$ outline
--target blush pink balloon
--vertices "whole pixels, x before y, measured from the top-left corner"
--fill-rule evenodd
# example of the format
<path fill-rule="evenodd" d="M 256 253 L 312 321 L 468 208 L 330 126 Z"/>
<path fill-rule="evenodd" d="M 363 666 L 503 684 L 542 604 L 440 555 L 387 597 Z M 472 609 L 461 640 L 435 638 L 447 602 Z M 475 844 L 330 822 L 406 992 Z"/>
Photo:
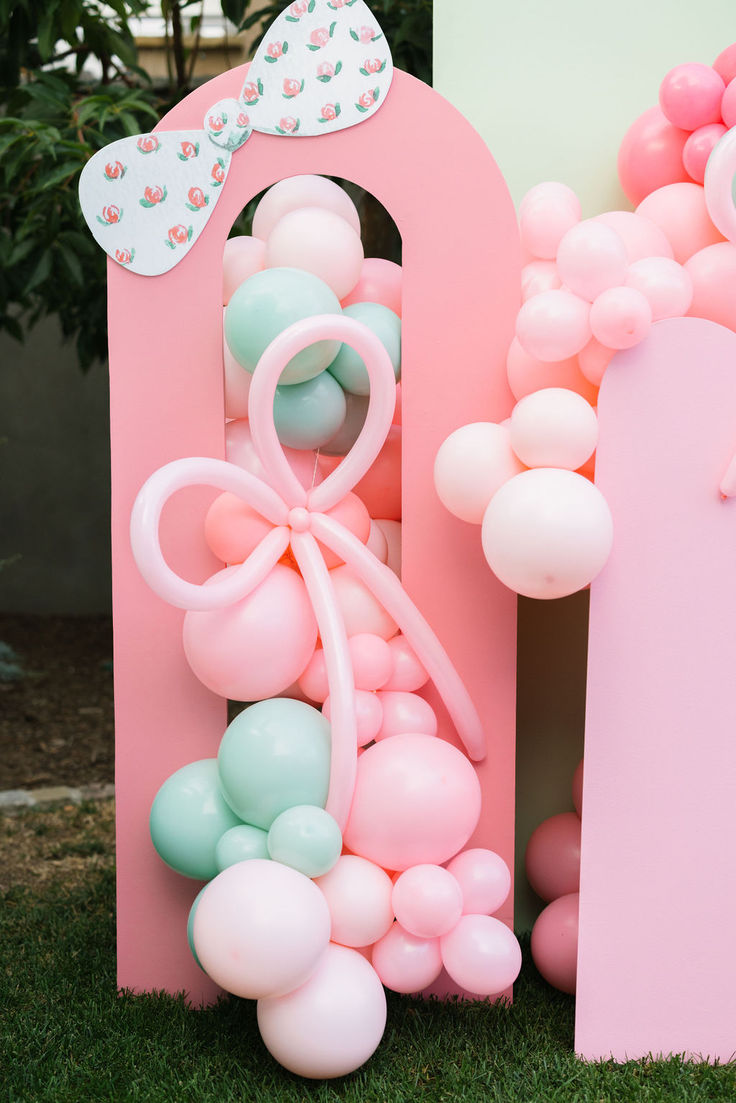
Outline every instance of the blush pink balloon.
<path fill-rule="evenodd" d="M 326 177 L 311 175 L 301 175 L 283 179 L 269 189 L 260 200 L 253 217 L 253 236 L 266 241 L 278 221 L 291 211 L 306 207 L 319 207 L 337 214 L 347 221 L 356 234 L 360 235 L 360 219 L 356 207 L 345 191 Z"/>
<path fill-rule="evenodd" d="M 442 739 L 420 734 L 401 734 L 373 745 L 362 754 L 358 762 L 354 799 L 344 834 L 345 845 L 352 851 L 388 869 L 403 870 L 415 864 L 442 864 L 462 848 L 476 827 L 480 813 L 480 785 L 474 768 L 461 752 Z"/>
<path fill-rule="evenodd" d="M 299 989 L 279 998 L 258 1000 L 257 1020 L 263 1042 L 274 1058 L 288 1070 L 302 1077 L 320 1080 L 348 1075 L 370 1058 L 380 1043 L 385 1027 L 387 1010 L 384 989 L 372 965 L 356 950 L 330 943 L 311 978 Z"/>
<path fill-rule="evenodd" d="M 393 670 L 393 658 L 390 646 L 383 637 L 369 633 L 359 633 L 349 639 L 348 643 L 356 689 L 369 691 L 380 689 L 389 679 Z"/>
<path fill-rule="evenodd" d="M 583 779 L 584 760 L 582 758 L 575 769 L 572 781 L 572 797 L 574 806 L 578 816 L 582 816 Z"/>
<path fill-rule="evenodd" d="M 637 212 L 655 222 L 667 236 L 672 246 L 674 259 L 682 264 L 697 251 L 725 239 L 713 224 L 707 211 L 703 187 L 690 181 L 685 183 L 672 183 L 653 192 L 638 206 Z"/>
<path fill-rule="evenodd" d="M 713 64 L 713 68 L 721 77 L 724 81 L 726 85 L 736 77 L 736 44 L 732 44 L 721 52 L 715 60 Z"/>
<path fill-rule="evenodd" d="M 366 545 L 367 549 L 381 562 L 385 564 L 388 560 L 388 543 L 385 534 L 375 520 L 371 519 L 369 535 Z"/>
<path fill-rule="evenodd" d="M 404 635 L 398 635 L 389 640 L 389 648 L 391 652 L 392 672 L 389 678 L 382 686 L 382 690 L 413 692 L 425 686 L 429 676 Z"/>
<path fill-rule="evenodd" d="M 623 242 L 614 229 L 597 220 L 589 219 L 577 224 L 566 233 L 560 242 L 557 254 L 557 267 L 562 281 L 573 293 L 591 302 L 605 289 L 624 283 L 628 265 L 627 253 Z"/>
<path fill-rule="evenodd" d="M 720 105 L 725 88 L 724 81 L 714 68 L 701 63 L 685 63 L 672 68 L 662 80 L 659 91 L 659 105 L 668 121 L 678 128 L 691 131 L 708 124 L 720 121 Z"/>
<path fill-rule="evenodd" d="M 689 316 L 705 318 L 736 331 L 736 247 L 730 243 L 725 241 L 706 248 L 693 255 L 685 264 L 685 269 L 692 279 L 693 287 L 693 298 L 688 312 Z"/>
<path fill-rule="evenodd" d="M 382 721 L 381 726 L 375 738 L 379 740 L 406 733 L 419 733 L 433 736 L 437 734 L 438 724 L 436 715 L 430 704 L 417 694 L 405 691 L 389 691 L 381 690 L 377 695 L 382 707 Z"/>
<path fill-rule="evenodd" d="M 320 703 L 324 702 L 329 694 L 329 689 L 325 656 L 323 647 L 317 646 L 298 679 L 298 684 L 301 690 L 309 699 Z"/>
<path fill-rule="evenodd" d="M 559 289 L 562 285 L 562 280 L 554 260 L 536 260 L 528 263 L 522 268 L 521 277 L 521 292 L 522 302 L 544 291 Z"/>
<path fill-rule="evenodd" d="M 265 480 L 266 474 L 256 454 L 248 421 L 244 419 L 230 421 L 225 427 L 225 450 L 227 460 Z M 296 476 L 304 487 L 308 489 L 322 481 L 322 475 L 318 467 L 315 453 L 311 451 L 303 451 L 284 447 L 283 452 Z"/>
<path fill-rule="evenodd" d="M 689 176 L 698 184 L 702 184 L 704 180 L 707 161 L 716 145 L 728 129 L 721 122 L 715 122 L 699 128 L 692 133 L 685 144 L 683 151 L 683 164 Z"/>
<path fill-rule="evenodd" d="M 375 634 L 387 641 L 398 632 L 398 627 L 379 601 L 351 568 L 343 564 L 329 572 L 337 605 L 342 615 L 348 637 L 364 633 Z"/>
<path fill-rule="evenodd" d="M 564 289 L 541 292 L 521 305 L 516 322 L 516 335 L 523 348 L 532 356 L 543 361 L 558 361 L 574 356 L 584 347 L 591 335 L 589 319 L 590 306 L 584 299 Z"/>
<path fill-rule="evenodd" d="M 213 692 L 223 697 L 240 701 L 258 701 L 278 694 L 298 679 L 313 653 L 317 637 L 317 625 L 313 609 L 303 581 L 297 573 L 286 566 L 276 565 L 264 581 L 245 598 L 224 608 L 208 611 L 188 611 L 184 617 L 183 641 L 186 657 L 195 675 Z M 238 568 L 230 567 L 212 577 L 218 580 Z"/>
<path fill-rule="evenodd" d="M 357 745 L 362 748 L 377 739 L 383 722 L 383 711 L 381 702 L 376 693 L 364 690 L 357 689 L 354 696 L 357 733 Z M 323 713 L 329 720 L 331 717 L 331 702 L 328 695 L 324 700 Z"/>
<path fill-rule="evenodd" d="M 383 518 L 375 518 L 374 522 L 385 538 L 387 549 L 385 562 L 394 573 L 399 577 L 401 576 L 401 558 L 402 546 L 401 521 Z"/>
<path fill-rule="evenodd" d="M 596 338 L 592 338 L 578 356 L 580 370 L 587 380 L 595 387 L 599 387 L 606 369 L 615 351 L 603 345 Z"/>
<path fill-rule="evenodd" d="M 733 78 L 726 88 L 721 103 L 721 116 L 726 127 L 730 129 L 736 124 L 736 84 Z"/>
<path fill-rule="evenodd" d="M 266 242 L 266 268 L 297 268 L 310 272 L 325 282 L 340 300 L 348 295 L 359 279 L 363 260 L 363 249 L 359 234 L 337 213 L 318 207 L 304 207 L 285 214 L 272 229 Z"/>
<path fill-rule="evenodd" d="M 581 819 L 575 812 L 565 812 L 553 816 L 543 821 L 532 834 L 527 845 L 525 857 L 526 874 L 532 889 L 546 902 L 579 890 L 580 873 Z"/>
<path fill-rule="evenodd" d="M 591 306 L 590 315 L 591 328 L 594 338 L 607 347 L 614 349 L 623 349 L 632 347 L 642 341 L 648 335 L 652 321 L 652 308 L 646 296 L 634 287 L 621 286 L 607 289 L 599 295 Z"/>
<path fill-rule="evenodd" d="M 508 865 L 497 853 L 483 848 L 473 848 L 456 855 L 447 865 L 447 869 L 460 885 L 463 898 L 463 914 L 492 915 L 507 901 L 511 887 L 511 875 Z"/>
<path fill-rule="evenodd" d="M 354 491 L 366 506 L 371 517 L 401 521 L 401 441 L 402 431 L 400 426 L 392 425 L 380 453 L 367 473 L 354 487 Z M 319 462 L 322 473 L 325 477 L 337 467 L 341 457 L 320 455 Z"/>
<path fill-rule="evenodd" d="M 341 303 L 343 307 L 363 302 L 373 302 L 382 304 L 401 317 L 402 309 L 402 270 L 399 265 L 391 261 L 379 258 L 366 257 L 363 262 L 358 281 L 352 290 Z"/>
<path fill-rule="evenodd" d="M 340 944 L 357 948 L 367 947 L 383 937 L 391 928 L 394 918 L 392 903 L 393 884 L 390 877 L 382 868 L 362 857 L 344 854 L 327 874 L 316 879 L 316 884 L 325 897 L 331 916 L 331 940 Z"/>
<path fill-rule="evenodd" d="M 519 207 L 519 225 L 522 248 L 528 251 L 535 258 L 554 259 L 559 242 L 563 236 L 580 218 L 580 203 L 574 192 L 564 184 L 553 182 L 545 182 L 534 187 L 523 198 Z"/>
<path fill-rule="evenodd" d="M 521 967 L 521 950 L 513 931 L 498 919 L 485 915 L 463 915 L 454 928 L 440 940 L 443 965 L 453 981 L 468 992 L 481 996 L 491 996 L 502 992 L 512 984 L 518 975 Z"/>
<path fill-rule="evenodd" d="M 412 935 L 395 922 L 386 935 L 374 945 L 371 958 L 374 967 L 383 984 L 391 990 L 404 994 L 418 993 L 436 980 L 443 968 L 439 940 L 422 938 Z"/>
<path fill-rule="evenodd" d="M 417 937 L 436 938 L 448 933 L 457 923 L 463 913 L 463 896 L 460 886 L 451 873 L 439 865 L 423 864 L 414 866 L 399 875 L 393 887 L 392 904 L 396 919 L 403 928 Z"/>
<path fill-rule="evenodd" d="M 597 387 L 592 385 L 581 372 L 577 357 L 571 357 L 555 362 L 544 362 L 532 356 L 524 350 L 516 337 L 511 343 L 507 357 L 507 375 L 510 388 L 516 400 L 545 387 L 564 387 L 580 394 L 593 404 L 597 395 Z"/>
<path fill-rule="evenodd" d="M 246 235 L 242 235 L 228 239 L 225 244 L 223 255 L 223 305 L 227 305 L 236 288 L 252 275 L 264 269 L 265 265 L 265 242 L 259 238 Z"/>
<path fill-rule="evenodd" d="M 475 422 L 459 427 L 444 440 L 437 453 L 434 465 L 434 485 L 440 500 L 448 511 L 463 521 L 480 524 L 487 506 L 496 490 L 511 477 L 523 470 L 523 465 L 512 450 L 508 428 L 491 422 Z"/>
<path fill-rule="evenodd" d="M 204 529 L 205 539 L 210 549 L 223 563 L 230 564 L 242 563 L 274 526 L 240 498 L 229 492 L 224 492 L 214 500 L 206 515 Z"/>
<path fill-rule="evenodd" d="M 688 179 L 682 160 L 682 155 L 688 132 L 673 126 L 667 119 L 659 106 L 654 106 L 638 117 L 625 134 L 618 154 L 618 174 L 623 191 L 632 204 L 638 204 L 652 192 L 666 185 Z"/>
<path fill-rule="evenodd" d="M 664 318 L 684 316 L 688 312 L 693 296 L 693 286 L 692 279 L 688 271 L 674 260 L 657 256 L 645 258 L 636 262 L 630 266 L 626 282 L 627 286 L 635 288 L 645 296 L 651 308 L 653 322 Z"/>
<path fill-rule="evenodd" d="M 664 256 L 669 258 L 673 256 L 672 248 L 664 232 L 652 221 L 639 214 L 626 211 L 611 211 L 595 216 L 595 220 L 613 229 L 624 243 L 629 264 L 648 256 Z"/>
<path fill-rule="evenodd" d="M 555 467 L 575 470 L 583 465 L 596 448 L 598 437 L 598 420 L 595 412 L 589 403 L 578 394 L 562 388 L 548 388 L 527 396 L 519 401 L 512 412 L 510 427 L 510 441 L 515 453 L 527 467 Z"/>
<path fill-rule="evenodd" d="M 536 920 L 531 937 L 531 952 L 535 965 L 544 979 L 554 987 L 571 995 L 575 994 L 576 985 L 579 914 L 579 893 L 571 893 L 555 900 L 544 909 Z"/>

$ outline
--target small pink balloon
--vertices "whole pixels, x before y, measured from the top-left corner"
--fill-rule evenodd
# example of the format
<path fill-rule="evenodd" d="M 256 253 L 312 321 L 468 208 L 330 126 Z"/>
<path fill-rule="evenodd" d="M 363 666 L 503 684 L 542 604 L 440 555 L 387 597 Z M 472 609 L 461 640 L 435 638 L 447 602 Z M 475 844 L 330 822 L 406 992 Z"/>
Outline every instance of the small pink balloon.
<path fill-rule="evenodd" d="M 671 317 L 677 317 L 686 315 L 692 301 L 693 293 L 692 279 L 688 271 L 675 261 L 664 257 L 649 257 L 636 262 L 630 266 L 626 282 L 627 286 L 635 288 L 645 296 L 651 308 L 653 321 Z"/>
<path fill-rule="evenodd" d="M 609 211 L 596 216 L 595 220 L 613 229 L 624 243 L 629 264 L 648 256 L 664 256 L 669 258 L 673 256 L 672 248 L 664 232 L 652 221 L 639 214 L 626 211 Z"/>
<path fill-rule="evenodd" d="M 403 733 L 419 733 L 433 736 L 437 734 L 438 724 L 436 715 L 430 704 L 417 694 L 405 691 L 390 691 L 380 690 L 377 695 L 382 707 L 382 724 L 374 739 L 381 740 Z"/>
<path fill-rule="evenodd" d="M 382 686 L 383 691 L 402 691 L 413 692 L 421 688 L 428 680 L 428 675 L 405 636 L 398 635 L 389 640 L 389 647 L 391 652 L 392 672 L 389 678 Z"/>
<path fill-rule="evenodd" d="M 574 806 L 578 816 L 582 816 L 583 779 L 583 773 L 584 761 L 582 758 L 575 769 L 572 781 L 572 797 Z"/>
<path fill-rule="evenodd" d="M 401 521 L 401 441 L 402 431 L 400 426 L 392 425 L 380 453 L 367 473 L 354 488 L 354 492 L 361 498 L 372 518 L 383 518 L 397 521 Z M 341 457 L 320 454 L 319 463 L 322 473 L 326 477 L 340 462 Z"/>
<path fill-rule="evenodd" d="M 442 963 L 439 940 L 422 938 L 412 935 L 401 927 L 400 923 L 394 923 L 386 935 L 374 945 L 371 958 L 374 967 L 383 984 L 391 990 L 404 994 L 418 993 L 433 983 L 441 973 Z"/>
<path fill-rule="evenodd" d="M 489 996 L 501 993 L 512 984 L 518 975 L 521 967 L 521 950 L 513 931 L 498 919 L 485 915 L 464 915 L 450 932 L 440 939 L 440 943 L 443 965 L 453 981 L 467 991 L 480 996 Z"/>
<path fill-rule="evenodd" d="M 674 259 L 682 264 L 697 251 L 724 239 L 711 221 L 706 206 L 703 187 L 691 181 L 686 183 L 674 183 L 653 192 L 638 206 L 637 212 L 657 223 L 667 236 L 672 246 Z"/>
<path fill-rule="evenodd" d="M 223 339 L 224 392 L 225 406 L 225 417 L 233 419 L 247 418 L 249 397 L 252 374 L 247 371 L 236 361 L 229 348 L 227 342 Z"/>
<path fill-rule="evenodd" d="M 578 355 L 579 366 L 582 373 L 589 382 L 596 387 L 600 386 L 604 373 L 615 351 L 603 345 L 594 338 L 593 337 Z"/>
<path fill-rule="evenodd" d="M 227 460 L 263 479 L 267 479 L 265 471 L 256 454 L 248 421 L 244 419 L 230 421 L 225 427 L 225 448 Z M 322 481 L 322 475 L 317 464 L 315 452 L 303 451 L 284 447 L 283 452 L 295 474 L 304 487 L 308 489 Z"/>
<path fill-rule="evenodd" d="M 541 361 L 559 361 L 575 355 L 584 347 L 591 335 L 589 318 L 590 306 L 585 300 L 565 289 L 560 289 L 540 293 L 521 305 L 516 322 L 516 336 L 527 353 Z"/>
<path fill-rule="evenodd" d="M 360 633 L 351 637 L 348 642 L 349 650 L 352 663 L 356 689 L 369 691 L 380 689 L 389 679 L 393 670 L 393 658 L 390 646 L 381 636 L 369 633 Z"/>
<path fill-rule="evenodd" d="M 685 144 L 683 151 L 683 164 L 689 176 L 698 184 L 702 184 L 704 180 L 707 161 L 716 145 L 727 129 L 722 123 L 716 122 L 699 128 L 692 133 Z"/>
<path fill-rule="evenodd" d="M 436 938 L 448 933 L 457 923 L 463 913 L 463 896 L 460 886 L 450 872 L 438 865 L 424 864 L 414 866 L 399 875 L 394 885 L 392 899 L 393 908 L 398 922 L 406 930 L 417 937 Z"/>
<path fill-rule="evenodd" d="M 344 945 L 354 947 L 366 947 L 383 937 L 392 926 L 394 915 L 392 905 L 393 884 L 390 877 L 382 868 L 362 857 L 346 854 L 341 856 L 330 871 L 314 881 L 326 899 L 331 918 L 331 940 Z"/>
<path fill-rule="evenodd" d="M 706 248 L 693 255 L 685 264 L 685 269 L 691 277 L 693 285 L 693 298 L 688 312 L 689 316 L 705 318 L 736 331 L 736 246 L 724 241 Z"/>
<path fill-rule="evenodd" d="M 483 848 L 473 848 L 456 855 L 447 865 L 447 869 L 459 883 L 463 897 L 463 914 L 492 915 L 507 901 L 511 886 L 511 875 L 508 865 L 497 853 Z"/>
<path fill-rule="evenodd" d="M 580 203 L 574 192 L 565 185 L 553 181 L 536 185 L 522 199 L 519 209 L 519 224 L 522 247 L 528 251 L 535 258 L 554 259 L 560 239 L 580 219 Z"/>
<path fill-rule="evenodd" d="M 258 204 L 253 217 L 253 236 L 266 241 L 277 222 L 289 212 L 303 207 L 320 207 L 338 214 L 347 221 L 356 234 L 360 235 L 360 219 L 356 207 L 345 191 L 326 177 L 311 175 L 300 175 L 281 180 L 267 191 Z"/>
<path fill-rule="evenodd" d="M 370 590 L 358 577 L 351 568 L 343 564 L 329 572 L 336 600 L 344 621 L 348 637 L 364 633 L 375 634 L 388 641 L 398 630 L 397 625 Z"/>
<path fill-rule="evenodd" d="M 352 290 L 341 303 L 343 307 L 363 302 L 372 302 L 379 303 L 389 308 L 400 317 L 402 312 L 402 270 L 399 265 L 391 261 L 379 258 L 366 257 L 363 262 L 358 281 Z"/>
<path fill-rule="evenodd" d="M 632 204 L 639 204 L 646 196 L 663 186 L 688 179 L 681 159 L 688 132 L 673 126 L 667 119 L 659 106 L 654 106 L 638 117 L 625 134 L 618 154 L 618 174 L 623 191 Z"/>
<path fill-rule="evenodd" d="M 736 77 L 736 44 L 732 44 L 721 52 L 715 60 L 713 64 L 713 68 L 721 77 L 726 85 Z"/>
<path fill-rule="evenodd" d="M 597 394 L 597 387 L 592 385 L 581 372 L 577 357 L 572 357 L 556 362 L 544 362 L 532 356 L 523 349 L 517 338 L 513 338 L 507 357 L 507 375 L 510 388 L 516 400 L 545 387 L 564 387 L 580 394 L 590 402 L 594 404 Z"/>
<path fill-rule="evenodd" d="M 385 561 L 391 570 L 399 577 L 401 576 L 401 555 L 402 547 L 401 524 L 400 520 L 394 520 L 379 517 L 374 519 L 375 524 L 383 534 L 387 544 L 387 557 Z"/>
<path fill-rule="evenodd" d="M 445 439 L 437 453 L 434 465 L 434 484 L 439 498 L 447 510 L 462 521 L 480 524 L 487 506 L 496 490 L 511 477 L 523 470 L 523 465 L 512 450 L 508 428 L 491 422 L 476 422 L 459 427 Z"/>
<path fill-rule="evenodd" d="M 348 295 L 358 282 L 363 262 L 363 249 L 359 234 L 339 215 L 319 207 L 306 207 L 288 212 L 274 226 L 266 242 L 266 268 L 296 268 L 306 270 L 323 280 L 339 299 Z"/>
<path fill-rule="evenodd" d="M 323 703 L 329 695 L 329 689 L 327 677 L 326 661 L 322 647 L 317 646 L 298 679 L 298 684 L 302 692 L 312 701 Z"/>
<path fill-rule="evenodd" d="M 579 893 L 571 893 L 555 900 L 544 909 L 536 920 L 531 937 L 531 952 L 535 965 L 544 979 L 554 987 L 571 995 L 575 994 L 576 986 L 578 935 Z"/>
<path fill-rule="evenodd" d="M 357 731 L 357 742 L 359 747 L 364 747 L 376 739 L 381 728 L 383 717 L 382 705 L 376 693 L 358 689 L 355 692 L 355 708 Z M 331 718 L 331 700 L 328 695 L 324 700 L 322 713 L 329 719 Z"/>
<path fill-rule="evenodd" d="M 227 305 L 233 293 L 237 287 L 252 275 L 265 268 L 265 242 L 259 238 L 246 235 L 242 235 L 227 239 L 223 254 L 223 305 Z"/>
<path fill-rule="evenodd" d="M 543 821 L 532 834 L 526 847 L 525 864 L 527 877 L 534 892 L 546 902 L 579 890 L 580 871 L 581 819 L 575 812 L 565 812 L 553 816 Z"/>
<path fill-rule="evenodd" d="M 632 287 L 620 286 L 603 291 L 591 306 L 590 320 L 593 336 L 602 344 L 613 349 L 626 349 L 640 343 L 649 332 L 652 320 L 652 309 L 646 296 L 640 291 Z"/>
<path fill-rule="evenodd" d="M 662 80 L 659 92 L 659 104 L 665 116 L 671 124 L 681 129 L 691 131 L 708 124 L 720 121 L 720 106 L 725 86 L 722 77 L 711 67 L 701 63 L 685 63 L 672 68 Z"/>
<path fill-rule="evenodd" d="M 736 84 L 733 78 L 729 83 L 724 92 L 721 104 L 721 114 L 723 122 L 728 129 L 732 128 L 736 123 Z"/>
<path fill-rule="evenodd" d="M 577 224 L 566 233 L 560 242 L 557 255 L 557 267 L 562 281 L 572 292 L 591 302 L 605 289 L 624 283 L 628 265 L 626 250 L 623 241 L 612 228 L 597 220 L 589 219 Z"/>
<path fill-rule="evenodd" d="M 528 263 L 522 268 L 521 277 L 521 292 L 522 302 L 544 291 L 559 289 L 563 284 L 554 260 L 536 260 Z"/>
<path fill-rule="evenodd" d="M 582 466 L 595 450 L 598 438 L 598 420 L 595 412 L 589 403 L 578 394 L 562 388 L 548 388 L 527 396 L 517 403 L 511 414 L 510 441 L 515 453 L 527 467 L 549 467 L 566 468 L 573 471 Z"/>
<path fill-rule="evenodd" d="M 381 562 L 385 564 L 388 560 L 388 543 L 385 534 L 375 520 L 371 519 L 369 535 L 366 545 L 367 549 Z"/>

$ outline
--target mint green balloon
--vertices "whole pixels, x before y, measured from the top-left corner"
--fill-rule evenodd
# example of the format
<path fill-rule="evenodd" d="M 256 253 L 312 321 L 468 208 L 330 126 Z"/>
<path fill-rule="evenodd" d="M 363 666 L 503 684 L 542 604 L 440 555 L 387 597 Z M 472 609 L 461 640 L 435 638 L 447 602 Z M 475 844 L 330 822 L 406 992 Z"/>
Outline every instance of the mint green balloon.
<path fill-rule="evenodd" d="M 317 376 L 304 382 L 291 385 L 278 385 L 274 400 L 274 420 L 278 437 L 282 444 L 297 449 L 315 449 L 321 447 L 337 433 L 345 420 L 346 406 L 345 392 L 335 378 L 324 370 Z"/>
<path fill-rule="evenodd" d="M 323 876 L 335 865 L 342 851 L 342 835 L 335 819 L 322 808 L 309 805 L 302 805 L 287 809 L 275 819 L 268 833 L 268 850 L 272 859 L 295 869 L 311 878 Z"/>
<path fill-rule="evenodd" d="M 319 314 L 342 314 L 340 302 L 329 286 L 312 273 L 293 268 L 271 268 L 256 273 L 243 282 L 233 294 L 226 308 L 224 328 L 226 341 L 235 359 L 252 374 L 262 354 L 273 339 L 294 322 Z M 282 373 L 281 383 L 296 384 L 317 376 L 336 356 L 340 348 L 340 341 L 321 341 L 307 347 L 290 360 Z"/>
<path fill-rule="evenodd" d="M 254 859 L 268 859 L 267 832 L 259 828 L 247 824 L 243 824 L 232 828 L 223 834 L 217 844 L 215 856 L 218 868 L 220 872 L 230 866 L 242 861 Z"/>
<path fill-rule="evenodd" d="M 288 808 L 300 804 L 323 806 L 327 797 L 330 767 L 330 725 L 320 711 L 305 703 L 288 698 L 273 698 L 255 703 L 242 711 L 227 728 L 220 745 L 217 762 L 223 794 L 233 811 L 246 823 L 268 830 L 276 817 Z"/>
<path fill-rule="evenodd" d="M 197 908 L 201 898 L 208 885 L 204 885 L 195 898 L 190 909 L 187 924 L 187 938 L 190 950 L 197 965 L 204 971 L 195 949 L 193 934 L 194 920 Z"/>
<path fill-rule="evenodd" d="M 165 781 L 155 796 L 151 809 L 149 823 L 151 838 L 156 851 L 166 864 L 185 876 L 200 880 L 211 880 L 219 871 L 215 858 L 216 845 L 223 833 L 242 822 L 224 798 L 220 785 L 216 758 L 209 758 L 192 762 L 178 770 Z"/>
<path fill-rule="evenodd" d="M 401 356 L 401 320 L 397 314 L 382 304 L 369 302 L 351 304 L 343 309 L 343 314 L 364 324 L 380 339 L 387 351 L 392 363 L 396 380 L 400 380 Z M 349 344 L 344 343 L 327 370 L 338 380 L 345 391 L 358 395 L 368 395 L 370 390 L 368 374 L 362 359 Z"/>

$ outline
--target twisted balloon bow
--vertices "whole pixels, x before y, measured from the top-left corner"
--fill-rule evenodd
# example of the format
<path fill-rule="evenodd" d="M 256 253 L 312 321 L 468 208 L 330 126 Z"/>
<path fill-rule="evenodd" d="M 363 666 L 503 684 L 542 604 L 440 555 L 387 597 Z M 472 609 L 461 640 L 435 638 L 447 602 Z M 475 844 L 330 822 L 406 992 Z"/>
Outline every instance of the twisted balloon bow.
<path fill-rule="evenodd" d="M 173 461 L 152 474 L 138 494 L 131 517 L 131 540 L 135 560 L 145 580 L 158 595 L 174 606 L 198 611 L 222 608 L 246 597 L 262 582 L 290 546 L 311 600 L 324 650 L 331 705 L 332 754 L 327 809 L 344 829 L 354 792 L 357 762 L 357 735 L 354 680 L 345 625 L 319 544 L 329 548 L 355 572 L 401 629 L 434 682 L 469 756 L 477 761 L 485 757 L 485 740 L 480 719 L 460 678 L 432 629 L 407 595 L 396 575 L 328 512 L 349 493 L 375 460 L 390 428 L 395 404 L 395 382 L 391 361 L 382 343 L 367 327 L 343 315 L 321 315 L 300 321 L 279 334 L 264 352 L 254 373 L 249 396 L 249 418 L 254 448 L 266 474 L 266 481 L 231 463 L 210 458 L 190 458 Z M 350 344 L 365 362 L 370 382 L 370 399 L 365 423 L 352 449 L 324 481 L 307 491 L 293 473 L 278 439 L 273 419 L 273 401 L 280 374 L 290 358 L 317 340 L 339 340 Z M 168 566 L 162 553 L 158 532 L 161 513 L 167 500 L 178 490 L 195 485 L 205 485 L 236 494 L 274 526 L 245 560 L 225 575 L 200 585 L 185 581 Z"/>

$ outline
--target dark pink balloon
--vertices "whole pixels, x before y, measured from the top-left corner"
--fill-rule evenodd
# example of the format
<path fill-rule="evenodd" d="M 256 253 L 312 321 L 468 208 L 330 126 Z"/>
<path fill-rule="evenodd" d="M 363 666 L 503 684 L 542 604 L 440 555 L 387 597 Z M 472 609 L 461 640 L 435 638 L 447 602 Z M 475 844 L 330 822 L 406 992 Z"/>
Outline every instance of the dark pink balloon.
<path fill-rule="evenodd" d="M 531 939 L 531 952 L 535 965 L 546 981 L 554 987 L 569 994 L 574 994 L 576 989 L 578 932 L 579 894 L 575 892 L 560 897 L 548 905 L 539 916 L 533 928 Z"/>
<path fill-rule="evenodd" d="M 532 888 L 542 899 L 549 901 L 578 890 L 580 874 L 580 855 L 581 821 L 575 812 L 564 812 L 546 819 L 534 831 L 527 845 L 525 860 L 527 877 Z"/>
<path fill-rule="evenodd" d="M 628 199 L 636 206 L 653 191 L 667 184 L 689 180 L 682 162 L 682 155 L 688 132 L 673 126 L 666 118 L 659 105 L 649 109 L 636 119 L 624 136 L 618 155 L 618 172 L 621 185 Z"/>

